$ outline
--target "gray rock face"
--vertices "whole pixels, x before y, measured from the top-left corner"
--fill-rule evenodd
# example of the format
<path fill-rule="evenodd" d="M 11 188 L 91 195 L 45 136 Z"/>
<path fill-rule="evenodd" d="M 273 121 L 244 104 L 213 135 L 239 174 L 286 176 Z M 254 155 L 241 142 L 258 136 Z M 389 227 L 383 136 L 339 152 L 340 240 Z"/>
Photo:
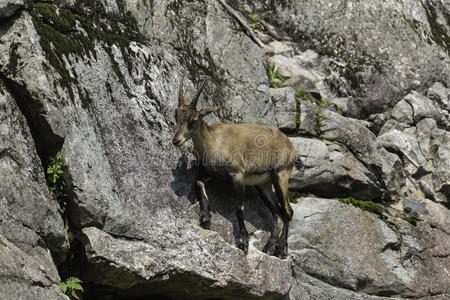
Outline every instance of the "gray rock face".
<path fill-rule="evenodd" d="M 449 29 L 448 18 L 450 7 L 445 1 L 385 1 L 381 4 L 370 1 L 297 1 L 266 1 L 259 4 L 249 4 L 249 11 L 260 15 L 262 19 L 271 21 L 274 27 L 287 34 L 301 45 L 303 49 L 311 49 L 322 55 L 330 57 L 328 82 L 340 96 L 353 96 L 362 100 L 355 103 L 363 114 L 354 112 L 361 115 L 382 111 L 384 105 L 389 104 L 404 96 L 406 91 L 419 87 L 428 87 L 435 81 L 440 81 L 449 86 L 450 66 L 448 36 Z M 323 22 L 318 20 L 328 20 Z"/>
<path fill-rule="evenodd" d="M 0 3 L 0 19 L 7 18 L 13 16 L 16 12 L 24 7 L 24 3 L 23 0 L 5 0 Z"/>
<path fill-rule="evenodd" d="M 450 110 L 450 89 L 446 88 L 445 87 L 442 83 L 438 82 L 437 82 L 433 84 L 433 86 L 428 89 L 427 96 L 428 98 L 437 102 L 443 109 Z"/>
<path fill-rule="evenodd" d="M 295 94 L 295 92 L 292 88 L 288 87 L 284 88 L 269 89 L 269 91 L 273 104 L 274 102 L 275 118 L 278 128 L 285 131 L 290 132 L 295 132 L 297 127 L 296 123 L 297 117 L 297 104 Z"/>
<path fill-rule="evenodd" d="M 345 197 L 352 196 L 358 199 L 369 200 L 378 200 L 381 198 L 380 187 L 375 174 L 371 173 L 362 162 L 355 158 L 353 154 L 344 148 L 330 142 L 313 139 L 295 137 L 290 139 L 301 158 L 305 167 L 303 173 L 295 168 L 291 176 L 290 188 L 296 191 L 310 192 L 320 196 L 337 197 Z"/>
<path fill-rule="evenodd" d="M 67 167 L 71 219 L 77 230 L 83 230 L 89 270 L 80 271 L 81 277 L 124 293 L 145 296 L 159 291 L 140 287 L 154 287 L 164 278 L 166 287 L 159 290 L 169 295 L 181 279 L 190 282 L 192 294 L 231 299 L 262 296 L 277 299 L 288 293 L 290 285 L 290 263 L 258 252 L 246 256 L 236 248 L 233 233 L 235 220 L 225 213 L 234 207 L 232 193 L 216 196 L 208 189 L 215 211 L 210 232 L 198 228 L 198 216 L 192 203 L 195 199 L 193 185 L 197 171 L 191 156 L 175 148 L 171 143 L 174 124 L 173 111 L 177 104 L 178 87 L 183 74 L 188 74 L 184 85 L 193 92 L 193 86 L 206 76 L 210 79 L 203 95 L 213 95 L 212 99 L 203 96 L 199 105 L 218 104 L 223 108 L 219 115 L 224 120 L 275 124 L 274 112 L 268 92 L 268 79 L 265 72 L 261 50 L 243 33 L 236 31 L 236 25 L 218 3 L 183 2 L 175 7 L 162 0 L 151 3 L 126 1 L 125 5 L 131 10 L 146 36 L 147 43 L 140 43 L 139 36 L 124 35 L 131 40 L 124 46 L 121 39 L 111 40 L 97 36 L 88 52 L 55 52 L 47 47 L 39 6 L 23 13 L 1 38 L 0 61 L 15 96 L 20 97 L 25 86 L 28 95 L 22 99 L 24 108 L 29 112 L 30 126 L 40 132 L 36 137 L 38 150 L 47 155 L 48 147 L 57 147 L 47 141 L 47 137 L 63 141 L 60 145 Z M 252 210 L 250 202 L 246 219 L 253 226 L 248 226 L 256 249 L 261 249 L 273 224 L 266 208 Z M 70 39 L 92 33 L 86 20 L 80 17 Z M 107 26 L 120 28 L 119 19 L 111 14 Z M 158 255 L 158 263 L 154 266 L 148 249 L 154 249 Z M 69 43 L 63 29 L 56 27 L 58 37 Z M 78 9 L 89 16 L 91 8 L 79 3 Z M 259 201 L 255 193 L 250 192 L 249 201 Z M 123 257 L 123 251 L 134 251 L 133 257 Z M 154 16 L 144 24 L 139 22 L 144 16 Z M 168 27 L 158 27 L 162 15 Z M 58 57 L 63 69 L 52 60 L 54 56 Z M 15 59 L 9 55 L 12 49 L 19 55 Z M 192 38 L 188 44 L 181 44 L 187 37 Z M 141 260 L 130 263 L 136 254 Z M 91 22 L 104 22 L 92 16 Z M 121 282 L 112 280 L 116 273 Z M 191 28 L 180 24 L 197 24 Z M 164 46 L 159 45 L 160 39 L 164 40 Z M 201 72 L 192 73 L 194 67 Z"/>
<path fill-rule="evenodd" d="M 398 229 L 362 210 L 331 200 L 315 198 L 300 198 L 298 204 L 294 204 L 294 217 L 289 242 L 290 251 L 294 264 L 294 273 L 299 275 L 294 277 L 295 287 L 291 291 L 291 299 L 303 299 L 300 293 L 305 290 L 310 299 L 319 299 L 320 295 L 326 299 L 332 293 L 355 299 L 374 299 L 369 295 L 397 295 L 401 297 L 419 297 L 427 295 L 432 289 L 434 294 L 448 294 L 449 278 L 444 273 L 450 262 L 447 258 L 449 238 L 438 240 L 443 237 L 442 231 L 426 227 L 417 228 L 402 220 L 395 221 Z M 311 286 L 314 281 L 324 288 L 319 291 Z M 434 236 L 430 241 L 426 235 Z"/>
<path fill-rule="evenodd" d="M 54 260 L 59 264 L 63 261 L 68 250 L 68 243 L 62 220 L 58 212 L 58 205 L 51 197 L 45 182 L 42 166 L 34 148 L 34 142 L 32 138 L 25 119 L 5 85 L 2 79 L 0 85 L 0 230 L 0 294 L 2 299 L 32 299 L 45 298 L 60 299 L 64 298 L 59 288 L 59 276 L 49 251 L 52 251 Z"/>
<path fill-rule="evenodd" d="M 402 186 L 404 180 L 400 160 L 396 155 L 385 150 L 377 140 L 375 135 L 368 129 L 364 126 L 362 122 L 357 120 L 343 117 L 336 113 L 327 110 L 323 110 L 324 118 L 320 125 L 321 135 L 324 138 L 343 143 L 354 156 L 359 160 L 377 177 L 381 191 L 387 193 L 387 197 L 400 194 L 400 186 Z"/>
<path fill-rule="evenodd" d="M 26 251 L 21 249 L 0 234 L 0 294 L 4 300 L 23 299 L 70 299 L 62 293 L 59 284 L 59 277 L 55 266 L 47 250 L 38 245 L 40 238 L 30 230 L 27 234 L 23 234 L 29 239 L 27 242 L 34 240 L 34 244 L 27 243 Z"/>
<path fill-rule="evenodd" d="M 405 123 L 409 125 L 415 124 L 421 120 L 427 118 L 433 118 L 436 122 L 440 122 L 443 117 L 439 109 L 435 106 L 431 100 L 424 96 L 416 92 L 411 92 L 413 93 L 408 94 L 405 98 L 395 105 L 392 111 L 392 117 L 396 120 L 400 122 Z"/>
<path fill-rule="evenodd" d="M 83 229 L 88 261 L 95 262 L 93 267 L 94 273 L 87 274 L 88 278 L 104 285 L 117 287 L 121 290 L 118 296 L 139 296 L 139 288 L 158 294 L 169 294 L 175 297 L 188 297 L 188 299 L 211 298 L 240 299 L 252 298 L 256 296 L 262 296 L 266 299 L 280 299 L 280 294 L 287 294 L 290 287 L 290 261 L 271 257 L 255 249 L 250 249 L 247 257 L 237 248 L 225 244 L 218 234 L 211 231 L 203 230 L 196 226 L 180 222 L 164 228 L 157 228 L 154 234 L 165 238 L 159 241 L 150 235 L 141 241 L 128 241 L 116 239 L 103 231 L 92 227 Z M 95 274 L 96 269 L 104 275 L 100 280 Z M 196 278 L 203 278 L 200 285 Z M 195 268 L 190 262 L 195 260 Z M 174 273 L 179 274 L 172 279 Z M 158 278 L 158 280 L 148 280 L 153 278 Z M 268 269 L 270 273 L 268 278 Z"/>
<path fill-rule="evenodd" d="M 391 120 L 385 123 L 379 135 L 378 139 L 383 146 L 390 151 L 396 153 L 402 157 L 404 171 L 408 176 L 407 184 L 404 188 L 404 192 L 407 196 L 422 200 L 431 199 L 447 205 L 449 198 L 448 186 L 450 186 L 449 180 L 450 176 L 448 172 L 448 158 L 450 154 L 448 147 L 450 135 L 448 130 L 439 129 L 435 120 L 430 118 L 425 118 L 413 126 Z"/>
<path fill-rule="evenodd" d="M 383 299 L 389 297 L 443 299 L 448 296 L 449 242 L 450 149 L 448 99 L 448 57 L 435 31 L 447 27 L 448 5 L 440 1 L 413 2 L 384 1 L 381 5 L 366 1 L 329 2 L 279 1 L 244 2 L 245 12 L 258 12 L 261 23 L 253 25 L 268 44 L 260 49 L 218 1 L 107 0 L 95 1 L 64 0 L 41 3 L 26 1 L 26 9 L 0 24 L 0 299 L 62 299 L 57 270 L 79 276 L 86 283 L 86 298 L 145 298 L 158 295 L 190 299 Z M 198 106 L 218 105 L 221 110 L 207 118 L 208 122 L 254 122 L 278 127 L 290 133 L 305 168 L 292 172 L 291 189 L 333 198 L 352 196 L 360 200 L 387 201 L 384 218 L 332 200 L 299 198 L 290 232 L 290 258 L 282 260 L 261 252 L 276 222 L 253 188 L 246 188 L 245 220 L 250 236 L 250 249 L 247 255 L 235 247 L 237 224 L 231 183 L 212 180 L 205 184 L 213 216 L 207 230 L 198 226 L 199 211 L 194 184 L 199 170 L 187 144 L 182 150 L 171 145 L 179 84 L 184 76 L 185 87 L 192 93 L 205 77 L 208 81 Z M 65 160 L 72 250 L 61 266 L 69 247 L 56 201 L 52 199 L 44 179 L 48 160 L 60 150 Z M 267 70 L 272 62 L 289 79 L 281 89 L 271 89 Z M 297 102 L 295 88 L 313 92 L 315 100 Z M 400 218 L 406 216 L 418 218 L 416 227 Z M 61 270 L 71 264 L 74 270 Z M 272 11 L 257 11 L 271 6 Z M 404 11 L 404 18 L 394 17 Z"/>

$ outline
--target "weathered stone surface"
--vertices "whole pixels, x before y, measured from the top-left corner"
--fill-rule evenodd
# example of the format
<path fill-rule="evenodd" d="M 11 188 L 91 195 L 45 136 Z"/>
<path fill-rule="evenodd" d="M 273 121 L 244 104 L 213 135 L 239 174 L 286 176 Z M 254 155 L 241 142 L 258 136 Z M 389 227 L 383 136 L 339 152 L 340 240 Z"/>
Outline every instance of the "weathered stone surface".
<path fill-rule="evenodd" d="M 328 82 L 340 96 L 353 96 L 362 100 L 356 103 L 359 110 L 367 115 L 384 110 L 382 106 L 394 103 L 409 91 L 418 87 L 429 87 L 437 80 L 449 86 L 450 65 L 448 37 L 449 27 L 447 20 L 450 8 L 448 3 L 439 1 L 399 1 L 391 0 L 378 3 L 371 1 L 332 1 L 328 0 L 311 2 L 302 0 L 290 1 L 273 0 L 250 4 L 249 11 L 260 15 L 262 19 L 270 21 L 277 28 L 291 37 L 304 49 L 311 49 L 319 54 L 330 57 Z M 323 22 L 318 20 L 328 20 Z"/>
<path fill-rule="evenodd" d="M 280 299 L 280 294 L 287 294 L 290 287 L 290 261 L 277 259 L 252 248 L 247 256 L 235 247 L 224 244 L 218 234 L 181 221 L 164 228 L 155 228 L 154 232 L 141 241 L 129 241 L 116 239 L 103 231 L 93 227 L 82 229 L 85 237 L 87 259 L 94 264 L 93 269 L 100 270 L 103 275 L 101 279 L 93 274 L 87 276 L 100 284 L 117 287 L 121 290 L 118 295 L 139 296 L 138 291 L 128 290 L 133 287 L 145 285 L 147 292 L 151 291 L 156 294 L 167 294 L 177 297 L 185 297 L 189 299 L 210 298 L 233 299 L 245 299 L 257 296 L 264 296 L 264 299 Z M 195 266 L 188 261 L 195 261 Z M 203 240 L 197 237 L 203 235 Z M 158 236 L 165 237 L 160 240 Z M 200 277 L 202 282 L 197 282 Z"/>
<path fill-rule="evenodd" d="M 450 89 L 445 87 L 442 83 L 438 82 L 436 82 L 428 89 L 427 93 L 427 97 L 432 100 L 436 101 L 443 109 L 450 110 Z"/>
<path fill-rule="evenodd" d="M 450 153 L 450 132 L 437 128 L 436 122 L 432 119 L 424 119 L 417 124 L 417 139 L 419 143 L 421 151 L 424 155 L 432 169 L 432 173 L 426 178 L 427 184 L 434 193 L 434 200 L 443 203 L 449 203 L 450 199 L 450 193 L 449 189 L 450 185 L 449 157 Z"/>
<path fill-rule="evenodd" d="M 275 118 L 277 125 L 277 127 L 284 131 L 293 132 L 296 130 L 297 108 L 297 104 L 296 99 L 295 92 L 292 88 L 289 87 L 285 88 L 273 88 L 269 89 L 269 93 L 274 104 Z"/>
<path fill-rule="evenodd" d="M 293 204 L 294 217 L 289 238 L 290 251 L 296 273 L 304 273 L 321 281 L 338 288 L 343 288 L 354 292 L 375 295 L 415 297 L 449 293 L 449 278 L 445 275 L 450 263 L 448 256 L 450 239 L 447 235 L 426 225 L 415 227 L 402 220 L 396 220 L 398 229 L 364 211 L 336 201 L 317 198 L 300 198 L 298 204 Z M 371 299 L 363 295 L 357 296 L 349 294 L 356 299 Z M 322 294 L 330 293 L 333 288 L 326 286 Z M 297 286 L 302 287 L 305 283 L 299 282 Z"/>
<path fill-rule="evenodd" d="M 294 274 L 292 282 L 292 287 L 289 294 L 289 300 L 332 300 L 336 299 L 361 300 L 374 300 L 391 299 L 383 297 L 373 296 L 367 294 L 354 292 L 350 290 L 333 286 L 303 272 L 295 262 L 293 270 Z"/>
<path fill-rule="evenodd" d="M 55 266 L 47 250 L 38 245 L 43 241 L 33 232 L 29 229 L 27 234 L 22 237 L 27 236 L 34 240 L 34 244 L 27 244 L 25 251 L 20 248 L 0 234 L 0 294 L 1 298 L 6 300 L 25 299 L 70 299 L 62 293 L 59 284 L 59 277 Z"/>
<path fill-rule="evenodd" d="M 34 148 L 34 142 L 29 131 L 26 120 L 2 81 L 0 82 L 0 183 L 0 233 L 19 247 L 26 246 L 27 242 L 21 240 L 22 231 L 32 230 L 39 235 L 46 245 L 42 247 L 50 249 L 59 263 L 63 260 L 68 248 L 68 243 L 62 220 L 58 210 L 58 203 L 52 199 L 45 181 L 42 166 Z"/>
<path fill-rule="evenodd" d="M 378 141 L 387 149 L 392 152 L 397 153 L 405 159 L 403 159 L 404 165 L 404 170 L 412 175 L 420 170 L 430 172 L 431 170 L 425 158 L 421 152 L 420 147 L 415 137 L 407 134 L 398 130 L 393 130 L 378 137 Z"/>
<path fill-rule="evenodd" d="M 14 94 L 19 98 L 25 86 L 27 93 L 22 99 L 24 108 L 28 111 L 31 126 L 37 129 L 37 148 L 46 156 L 48 148 L 58 147 L 46 142 L 47 137 L 60 138 L 62 152 L 67 165 L 71 218 L 76 230 L 95 228 L 84 233 L 88 240 L 86 248 L 99 253 L 106 251 L 113 266 L 103 270 L 103 261 L 88 255 L 88 261 L 97 272 L 86 270 L 79 275 L 92 284 L 99 284 L 143 296 L 153 294 L 151 290 L 140 289 L 141 284 L 157 285 L 163 275 L 168 287 L 176 285 L 179 278 L 196 278 L 195 292 L 230 299 L 239 299 L 238 294 L 250 297 L 265 296 L 276 299 L 288 293 L 290 282 L 290 263 L 258 252 L 246 256 L 234 246 L 234 219 L 230 218 L 233 196 L 229 189 L 227 198 L 208 191 L 215 208 L 211 232 L 198 228 L 198 216 L 192 203 L 195 199 L 194 183 L 197 170 L 190 155 L 173 147 L 171 140 L 174 125 L 173 110 L 177 104 L 178 85 L 185 73 L 185 87 L 190 90 L 205 77 L 209 79 L 199 105 L 221 105 L 220 118 L 224 120 L 275 124 L 273 105 L 268 93 L 268 82 L 261 50 L 238 27 L 218 2 L 179 2 L 174 6 L 166 1 L 143 2 L 126 1 L 125 6 L 130 10 L 145 34 L 146 43 L 131 40 L 124 45 L 122 40 L 112 41 L 97 35 L 88 53 L 67 51 L 60 54 L 48 49 L 39 35 L 35 11 L 25 12 L 1 38 L 0 55 L 1 71 L 7 76 Z M 267 216 L 271 214 L 262 206 L 254 211 L 250 203 L 246 219 L 255 247 L 261 249 L 273 224 Z M 132 245 L 143 249 L 140 263 L 134 267 L 121 259 L 123 251 L 130 247 L 129 240 L 142 242 Z M 157 250 L 161 264 L 167 261 L 167 274 L 163 265 L 151 267 L 152 260 L 146 248 Z M 72 35 L 90 33 L 84 21 L 78 23 Z M 112 13 L 106 22 L 120 29 L 122 19 Z M 94 22 L 99 22 L 82 3 L 78 9 Z M 138 281 L 134 281 L 137 268 L 149 270 Z M 62 62 L 62 69 L 57 68 L 48 57 L 56 57 Z M 118 269 L 124 285 L 112 280 Z M 115 247 L 99 249 L 99 240 Z M 18 55 L 15 62 L 9 54 L 13 47 Z M 164 289 L 165 296 L 183 292 Z M 177 248 L 173 252 L 168 245 L 170 238 Z M 249 201 L 258 200 L 255 193 L 249 193 Z M 199 261 L 206 261 L 207 265 L 202 267 Z M 221 250 L 230 254 L 222 257 Z M 177 251 L 183 256 L 172 256 Z M 212 266 L 221 260 L 216 269 Z M 214 231 L 224 234 L 223 238 Z"/>
<path fill-rule="evenodd" d="M 150 40 L 163 41 L 175 49 L 182 48 L 186 53 L 186 59 L 182 58 L 180 62 L 187 67 L 190 72 L 196 71 L 203 75 L 213 71 L 210 78 L 214 87 L 207 90 L 206 95 L 210 95 L 214 104 L 224 106 L 219 115 L 225 120 L 235 122 L 256 122 L 268 125 L 275 125 L 273 110 L 268 91 L 268 79 L 264 65 L 263 51 L 246 35 L 241 31 L 239 26 L 229 15 L 217 1 L 205 3 L 173 1 L 178 5 L 172 5 L 169 1 L 154 1 L 150 6 L 146 1 L 126 1 L 126 6 L 137 20 L 138 24 L 142 24 L 142 31 Z M 186 24 L 195 24 L 195 26 L 186 26 Z M 178 30 L 182 27 L 186 30 Z M 177 56 L 176 51 L 172 55 Z"/>
<path fill-rule="evenodd" d="M 294 168 L 291 178 L 289 188 L 299 192 L 309 192 L 320 196 L 329 197 L 345 197 L 352 196 L 358 199 L 371 200 L 380 200 L 381 195 L 376 176 L 370 172 L 367 168 L 346 149 L 333 143 L 316 139 L 310 139 L 298 137 L 293 137 L 291 140 L 301 158 L 304 165 L 304 170 L 300 171 Z"/>
<path fill-rule="evenodd" d="M 381 187 L 380 191 L 385 192 L 391 196 L 399 195 L 401 187 L 404 181 L 401 166 L 401 162 L 397 156 L 385 150 L 381 144 L 377 140 L 375 135 L 363 125 L 361 121 L 341 116 L 328 110 L 322 110 L 323 119 L 320 125 L 321 137 L 344 144 L 352 154 L 364 164 L 366 168 L 372 172 L 377 178 Z"/>
<path fill-rule="evenodd" d="M 329 99 L 333 97 L 328 87 L 324 83 L 326 76 L 322 71 L 321 62 L 317 53 L 311 50 L 304 51 L 298 55 L 288 56 L 277 54 L 268 58 L 268 64 L 286 78 L 287 80 L 280 84 L 285 87 L 291 87 L 295 89 L 302 89 L 316 94 L 318 99 L 322 98 Z"/>
<path fill-rule="evenodd" d="M 441 122 L 443 117 L 438 108 L 434 105 L 432 101 L 426 97 L 416 92 L 412 92 L 404 97 L 402 101 L 401 101 L 395 105 L 392 111 L 392 117 L 396 120 L 410 125 L 415 124 L 421 120 L 427 118 L 432 118 L 437 122 Z"/>
<path fill-rule="evenodd" d="M 0 2 L 0 19 L 7 18 L 13 16 L 18 10 L 23 9 L 24 5 L 24 4 L 23 0 L 5 0 Z"/>
<path fill-rule="evenodd" d="M 404 181 L 401 162 L 398 156 L 387 151 L 383 147 L 377 140 L 376 136 L 368 129 L 368 122 L 360 120 L 344 117 L 330 110 L 307 101 L 300 102 L 300 117 L 299 132 L 303 134 L 320 137 L 334 143 L 341 143 L 346 146 L 347 151 L 365 167 L 371 174 L 368 181 L 364 180 L 366 183 L 373 182 L 367 186 L 377 185 L 379 189 L 377 193 L 373 195 L 373 199 L 382 195 L 381 198 L 386 197 L 394 197 L 401 194 L 401 187 Z M 367 195 L 373 193 L 372 188 L 369 188 Z M 362 171 L 362 174 L 367 174 L 360 178 L 366 177 L 368 172 Z M 355 174 L 355 178 L 360 176 Z"/>
<path fill-rule="evenodd" d="M 0 253 L 14 254 L 17 260 L 2 259 L 0 297 L 53 299 L 63 296 L 58 288 L 59 279 L 47 249 L 57 261 L 68 247 L 57 209 L 46 188 L 43 168 L 51 155 L 61 150 L 66 161 L 71 223 L 75 238 L 73 251 L 81 263 L 74 267 L 86 284 L 86 298 L 165 296 L 190 299 L 281 299 L 287 296 L 291 283 L 290 299 L 380 299 L 384 296 L 438 298 L 448 296 L 448 211 L 446 207 L 450 191 L 448 123 L 448 57 L 434 32 L 444 27 L 449 5 L 438 1 L 412 2 L 385 1 L 381 4 L 351 1 L 281 2 L 272 10 L 258 10 L 275 1 L 254 1 L 245 4 L 250 13 L 258 13 L 267 46 L 259 49 L 218 1 L 120 1 L 110 0 L 94 1 L 63 0 L 31 5 L 0 26 L 0 75 L 5 84 L 0 105 Z M 209 230 L 199 228 L 194 182 L 198 171 L 188 146 L 178 151 L 171 144 L 178 86 L 183 75 L 186 88 L 192 92 L 204 78 L 209 79 L 199 106 L 219 105 L 221 110 L 207 121 L 254 122 L 278 126 L 317 139 L 293 138 L 305 165 L 303 174 L 294 170 L 292 183 L 300 190 L 333 197 L 351 196 L 366 200 L 393 199 L 400 201 L 390 207 L 389 223 L 376 218 L 372 214 L 333 201 L 304 199 L 295 208 L 295 220 L 291 228 L 291 259 L 282 260 L 260 253 L 275 222 L 252 188 L 246 189 L 245 220 L 251 240 L 248 256 L 234 246 L 237 225 L 231 184 L 212 180 L 206 184 L 213 214 Z M 318 104 L 301 101 L 299 125 L 293 88 L 270 90 L 267 72 L 272 57 L 278 59 L 279 70 L 293 78 L 284 84 L 313 91 Z M 406 212 L 421 219 L 417 228 L 393 216 Z M 339 116 L 326 99 L 340 106 L 344 115 L 362 119 L 372 114 L 371 122 Z M 30 262 L 23 271 L 18 263 L 22 259 Z M 401 99 L 391 114 L 388 108 Z M 410 90 L 427 91 L 427 97 Z M 3 146 L 20 150 L 3 151 Z M 402 11 L 406 17 L 395 18 Z M 378 140 L 370 130 L 381 135 Z"/>

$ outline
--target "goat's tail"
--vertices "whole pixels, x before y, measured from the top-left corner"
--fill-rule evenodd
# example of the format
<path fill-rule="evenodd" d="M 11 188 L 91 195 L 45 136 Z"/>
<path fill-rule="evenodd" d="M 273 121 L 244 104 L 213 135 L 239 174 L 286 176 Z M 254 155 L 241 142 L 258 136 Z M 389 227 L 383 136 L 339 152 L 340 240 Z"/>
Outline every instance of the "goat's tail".
<path fill-rule="evenodd" d="M 300 171 L 303 171 L 304 165 L 299 154 L 297 154 L 295 159 L 294 164 L 295 168 Z"/>

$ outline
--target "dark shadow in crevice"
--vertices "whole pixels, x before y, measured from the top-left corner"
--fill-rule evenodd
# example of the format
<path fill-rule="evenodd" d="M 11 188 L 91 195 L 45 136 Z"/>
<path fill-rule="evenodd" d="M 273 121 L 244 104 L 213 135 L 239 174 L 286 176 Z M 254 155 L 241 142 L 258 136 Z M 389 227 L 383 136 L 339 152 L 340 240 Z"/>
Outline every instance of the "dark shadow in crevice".
<path fill-rule="evenodd" d="M 27 121 L 30 131 L 36 147 L 37 153 L 44 167 L 48 166 L 51 157 L 55 156 L 61 149 L 64 142 L 64 137 L 57 135 L 52 129 L 45 117 L 45 112 L 42 103 L 38 100 L 33 98 L 28 91 L 26 87 L 6 77 L 4 74 L 0 73 L 0 77 L 13 97 L 17 105 Z"/>
<path fill-rule="evenodd" d="M 9 31 L 9 30 L 13 25 L 20 17 L 24 9 L 22 8 L 23 9 L 18 9 L 14 14 L 8 17 L 0 19 L 0 38 Z"/>

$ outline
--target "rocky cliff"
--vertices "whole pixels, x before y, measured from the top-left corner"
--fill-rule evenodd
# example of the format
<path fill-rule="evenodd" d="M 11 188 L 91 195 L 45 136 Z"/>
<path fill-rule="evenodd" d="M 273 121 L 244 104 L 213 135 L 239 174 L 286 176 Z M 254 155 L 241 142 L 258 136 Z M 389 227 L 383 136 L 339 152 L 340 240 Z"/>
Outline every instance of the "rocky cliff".
<path fill-rule="evenodd" d="M 220 1 L 142 0 L 57 0 L 53 1 L 5 0 L 0 7 L 0 299 L 68 299 L 59 286 L 71 276 L 81 279 L 84 292 L 67 293 L 71 298 L 98 299 L 383 299 L 388 297 L 435 299 L 450 298 L 450 36 L 450 5 L 440 0 L 414 1 L 229 1 L 233 11 L 257 34 L 255 40 Z M 260 252 L 274 223 L 270 213 L 252 188 L 246 194 L 245 217 L 252 238 L 248 256 L 235 246 L 236 218 L 233 209 L 231 186 L 225 182 L 210 181 L 207 186 L 214 215 L 209 229 L 200 228 L 194 185 L 198 167 L 188 148 L 179 150 L 171 145 L 178 85 L 185 74 L 185 86 L 191 90 L 205 78 L 209 79 L 199 106 L 218 105 L 220 109 L 208 122 L 254 122 L 278 127 L 289 135 L 305 166 L 292 174 L 290 189 L 294 215 L 289 238 L 290 256 L 283 260 Z"/>

